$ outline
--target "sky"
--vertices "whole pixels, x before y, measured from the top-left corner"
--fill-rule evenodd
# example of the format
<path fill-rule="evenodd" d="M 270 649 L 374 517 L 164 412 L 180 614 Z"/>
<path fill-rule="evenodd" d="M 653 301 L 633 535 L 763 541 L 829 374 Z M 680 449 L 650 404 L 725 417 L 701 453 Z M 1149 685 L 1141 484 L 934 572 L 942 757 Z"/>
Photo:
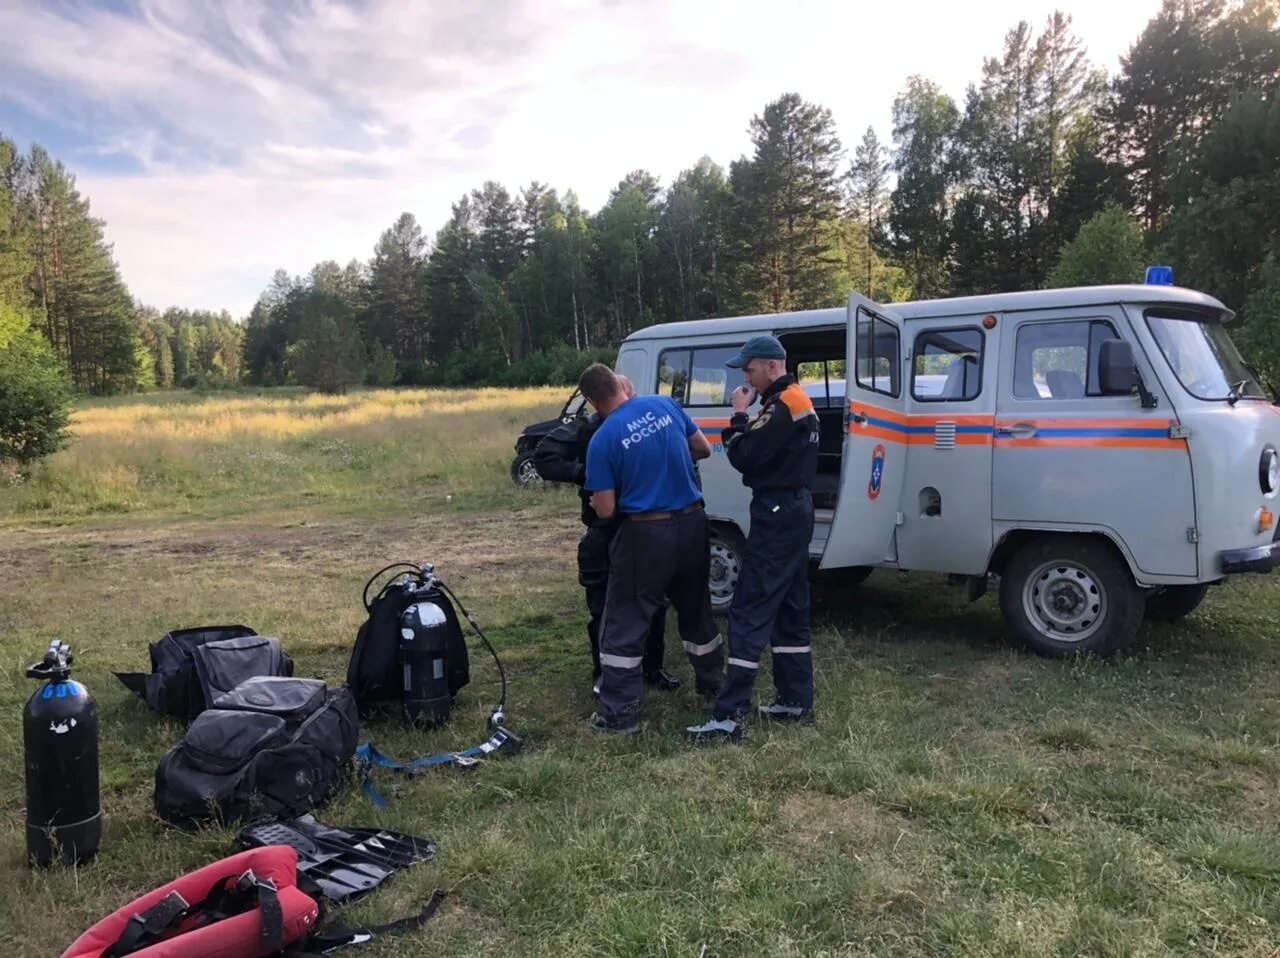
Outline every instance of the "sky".
<path fill-rule="evenodd" d="M 666 184 L 705 154 L 723 166 L 752 150 L 746 127 L 768 102 L 789 91 L 828 107 L 849 157 L 869 124 L 889 143 L 892 99 L 913 73 L 935 80 L 961 104 L 985 57 L 999 55 L 1005 31 L 1024 18 L 1038 31 L 1055 7 L 1069 14 L 1092 62 L 1113 74 L 1160 0 L 985 0 L 981 3 L 830 0 L 652 0 L 484 0 L 472 3 L 417 0 L 100 0 L 0 0 L 0 132 L 24 148 L 37 141 L 74 173 L 135 297 L 151 306 L 214 309 L 245 316 L 277 267 L 299 275 L 321 260 L 368 260 L 379 235 L 407 210 L 432 238 L 460 196 L 492 179 L 514 191 L 534 180 L 575 192 L 588 211 L 598 209 L 627 171 L 646 168 Z"/>

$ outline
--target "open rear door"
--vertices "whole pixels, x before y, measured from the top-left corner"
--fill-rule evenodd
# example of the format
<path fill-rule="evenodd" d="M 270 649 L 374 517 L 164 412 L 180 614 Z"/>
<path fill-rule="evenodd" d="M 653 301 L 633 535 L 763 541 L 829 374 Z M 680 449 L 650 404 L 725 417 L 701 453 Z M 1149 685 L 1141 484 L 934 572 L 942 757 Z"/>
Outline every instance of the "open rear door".
<path fill-rule="evenodd" d="M 821 563 L 822 568 L 875 565 L 895 557 L 894 533 L 897 523 L 910 433 L 905 412 L 906 399 L 902 383 L 902 320 L 889 310 L 853 292 L 848 305 L 846 363 L 846 428 L 840 486 L 834 516 Z"/>

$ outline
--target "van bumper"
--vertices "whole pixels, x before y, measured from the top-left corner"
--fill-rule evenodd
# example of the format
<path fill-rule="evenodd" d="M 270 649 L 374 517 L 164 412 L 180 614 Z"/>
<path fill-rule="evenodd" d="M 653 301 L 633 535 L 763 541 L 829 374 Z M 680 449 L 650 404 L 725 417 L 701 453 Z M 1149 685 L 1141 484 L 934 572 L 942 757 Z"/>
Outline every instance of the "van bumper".
<path fill-rule="evenodd" d="M 1273 541 L 1269 544 L 1248 549 L 1225 551 L 1219 555 L 1221 573 L 1230 574 L 1251 572 L 1268 573 L 1280 565 L 1280 542 Z"/>

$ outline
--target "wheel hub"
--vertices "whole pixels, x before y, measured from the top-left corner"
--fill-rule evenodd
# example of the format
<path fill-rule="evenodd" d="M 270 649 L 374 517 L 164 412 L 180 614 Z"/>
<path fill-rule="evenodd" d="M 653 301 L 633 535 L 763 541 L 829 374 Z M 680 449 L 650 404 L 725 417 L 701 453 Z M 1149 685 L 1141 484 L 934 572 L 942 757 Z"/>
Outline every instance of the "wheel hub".
<path fill-rule="evenodd" d="M 726 600 L 731 597 L 735 588 L 739 572 L 738 562 L 732 550 L 717 542 L 712 542 L 710 550 L 709 579 L 709 590 L 713 598 Z"/>
<path fill-rule="evenodd" d="M 1052 562 L 1045 564 L 1027 579 L 1023 597 L 1024 607 L 1029 619 L 1044 635 L 1057 641 L 1080 642 L 1088 638 L 1102 626 L 1106 616 L 1106 596 L 1097 577 L 1086 566 L 1073 562 Z"/>

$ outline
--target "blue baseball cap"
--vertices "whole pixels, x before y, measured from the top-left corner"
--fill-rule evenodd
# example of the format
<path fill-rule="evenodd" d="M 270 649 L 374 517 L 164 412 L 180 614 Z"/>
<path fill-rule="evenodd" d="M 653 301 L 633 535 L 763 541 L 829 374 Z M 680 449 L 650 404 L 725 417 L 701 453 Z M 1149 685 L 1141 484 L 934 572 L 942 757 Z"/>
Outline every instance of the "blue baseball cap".
<path fill-rule="evenodd" d="M 756 358 L 782 360 L 786 358 L 786 353 L 778 339 L 770 335 L 758 335 L 748 340 L 737 355 L 725 363 L 729 368 L 741 368 L 750 360 Z"/>

